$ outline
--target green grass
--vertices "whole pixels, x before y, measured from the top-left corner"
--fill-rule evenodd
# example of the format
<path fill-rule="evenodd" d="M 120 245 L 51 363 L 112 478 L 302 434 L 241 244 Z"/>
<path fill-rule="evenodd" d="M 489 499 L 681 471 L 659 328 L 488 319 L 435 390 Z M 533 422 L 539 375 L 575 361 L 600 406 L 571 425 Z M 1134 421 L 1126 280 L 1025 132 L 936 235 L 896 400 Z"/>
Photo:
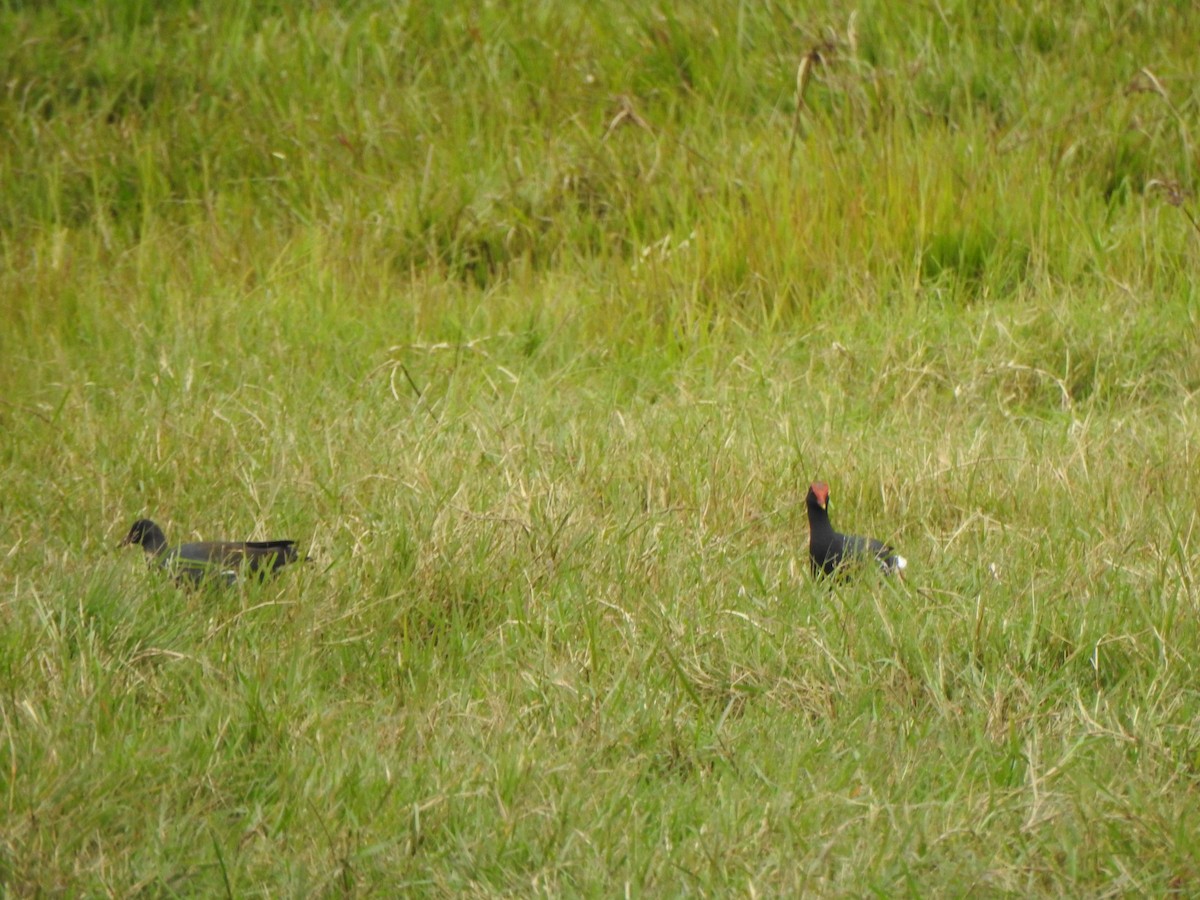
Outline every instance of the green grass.
<path fill-rule="evenodd" d="M 0 557 L 0 877 L 5 895 L 387 895 L 1191 895 L 1200 890 L 1200 535 L 1200 300 L 1196 288 L 1197 14 L 1188 3 L 971 4 L 700 4 L 652 7 L 608 3 L 404 4 L 87 4 L 66 2 L 0 10 Z M 315 561 L 260 587 L 184 593 L 155 576 L 118 539 L 143 514 L 163 522 L 169 537 L 295 537 Z M 892 541 L 910 561 L 909 581 L 821 586 L 808 577 L 803 490 L 814 477 L 832 483 L 834 524 Z M 813 47 L 822 49 L 794 135 L 796 66 Z"/>

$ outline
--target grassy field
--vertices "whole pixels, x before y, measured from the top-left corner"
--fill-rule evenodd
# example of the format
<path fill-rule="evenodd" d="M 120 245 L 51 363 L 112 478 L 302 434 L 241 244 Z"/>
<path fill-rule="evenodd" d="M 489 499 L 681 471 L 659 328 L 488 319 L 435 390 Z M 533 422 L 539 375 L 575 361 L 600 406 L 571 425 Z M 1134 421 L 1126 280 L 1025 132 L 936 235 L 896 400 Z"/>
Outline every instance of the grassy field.
<path fill-rule="evenodd" d="M 5 895 L 336 895 L 1194 895 L 1200 892 L 1200 371 L 1197 10 L 1191 3 L 1049 2 L 623 4 L 544 0 L 497 3 L 82 3 L 2 6 L 0 14 L 0 796 L 0 884 Z M 158 519 L 173 539 L 294 537 L 315 560 L 263 586 L 182 592 L 117 542 L 140 516 Z M 834 525 L 888 539 L 910 560 L 907 582 L 862 578 L 829 589 L 808 577 L 804 489 L 817 477 L 832 484 Z"/>

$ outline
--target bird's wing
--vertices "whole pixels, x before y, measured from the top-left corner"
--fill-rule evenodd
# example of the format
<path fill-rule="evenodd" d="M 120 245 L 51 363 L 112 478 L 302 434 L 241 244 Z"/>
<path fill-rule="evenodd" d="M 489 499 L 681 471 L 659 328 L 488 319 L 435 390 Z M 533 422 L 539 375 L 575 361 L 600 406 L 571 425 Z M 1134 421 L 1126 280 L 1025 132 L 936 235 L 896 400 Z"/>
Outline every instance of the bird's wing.
<path fill-rule="evenodd" d="M 244 553 L 249 566 L 253 571 L 266 566 L 273 570 L 295 561 L 298 557 L 294 540 L 279 540 L 260 542 L 246 542 L 244 546 Z"/>
<path fill-rule="evenodd" d="M 212 545 L 187 544 L 172 549 L 162 556 L 160 565 L 166 570 L 179 582 L 186 582 L 193 585 L 215 580 L 231 583 L 236 580 L 236 562 L 232 563 L 216 550 L 208 549 Z"/>
<path fill-rule="evenodd" d="M 866 558 L 886 556 L 892 552 L 890 547 L 877 540 L 854 535 L 847 535 L 837 534 L 835 542 L 836 548 L 843 557 L 859 557 Z"/>

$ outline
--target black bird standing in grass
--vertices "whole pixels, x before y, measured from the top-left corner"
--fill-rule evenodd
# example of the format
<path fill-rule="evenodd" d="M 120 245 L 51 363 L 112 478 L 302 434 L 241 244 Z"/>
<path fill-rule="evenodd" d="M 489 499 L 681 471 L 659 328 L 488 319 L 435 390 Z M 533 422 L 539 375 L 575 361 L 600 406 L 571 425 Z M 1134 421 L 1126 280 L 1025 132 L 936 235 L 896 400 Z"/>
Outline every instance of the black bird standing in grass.
<path fill-rule="evenodd" d="M 292 540 L 253 542 L 216 541 L 186 543 L 168 549 L 164 531 L 151 520 L 143 519 L 135 522 L 122 542 L 122 546 L 132 544 L 142 547 L 152 565 L 156 564 L 173 575 L 178 583 L 196 585 L 208 581 L 230 585 L 234 584 L 243 570 L 251 577 L 263 577 L 300 558 Z"/>
<path fill-rule="evenodd" d="M 814 577 L 830 576 L 854 562 L 874 561 L 885 574 L 897 574 L 902 577 L 907 564 L 905 558 L 895 553 L 892 548 L 875 539 L 843 534 L 834 530 L 828 515 L 829 486 L 822 482 L 815 482 L 810 485 L 806 499 L 806 503 L 810 532 L 809 546 L 811 569 Z"/>

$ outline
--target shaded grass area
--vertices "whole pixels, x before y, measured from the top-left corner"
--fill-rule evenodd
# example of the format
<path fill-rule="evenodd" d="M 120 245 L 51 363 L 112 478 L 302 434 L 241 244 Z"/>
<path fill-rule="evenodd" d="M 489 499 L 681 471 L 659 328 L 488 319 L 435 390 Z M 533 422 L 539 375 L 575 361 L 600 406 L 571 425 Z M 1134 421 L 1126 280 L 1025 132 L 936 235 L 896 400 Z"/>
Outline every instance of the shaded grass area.
<path fill-rule="evenodd" d="M 717 6 L 646 13 L 599 4 L 301 6 L 247 3 L 203 18 L 186 6 L 57 5 L 4 12 L 0 272 L 0 792 L 0 881 L 15 893 L 583 893 L 1192 893 L 1197 883 L 1196 576 L 1198 328 L 1192 207 L 1195 107 L 1187 6 L 941 5 L 938 11 Z M 316 561 L 261 587 L 182 594 L 115 544 L 140 515 L 161 519 L 172 538 L 296 537 Z M 803 487 L 818 476 L 832 483 L 834 524 L 891 541 L 910 559 L 910 581 L 819 586 L 808 580 Z M 815 47 L 823 58 L 806 91 L 795 146 L 795 65 Z"/>
<path fill-rule="evenodd" d="M 1099 3 L 1068 19 L 1041 7 L 953 5 L 935 16 L 875 3 L 852 14 L 815 7 L 791 17 L 780 8 L 719 4 L 705 11 L 620 11 L 604 5 L 532 3 L 464 12 L 427 4 L 285 9 L 251 4 L 215 17 L 172 6 L 126 15 L 104 5 L 65 5 L 5 17 L 16 50 L 6 62 L 6 156 L 0 217 L 7 231 L 47 228 L 50 246 L 160 255 L 173 240 L 202 246 L 244 277 L 259 278 L 287 247 L 300 243 L 328 259 L 328 274 L 360 292 L 363 282 L 391 292 L 421 271 L 485 289 L 526 273 L 632 261 L 693 237 L 694 250 L 656 267 L 690 306 L 760 316 L 911 296 L 916 286 L 947 274 L 957 297 L 1011 296 L 1043 272 L 1068 282 L 1101 273 L 1150 277 L 1163 255 L 1181 253 L 1192 236 L 1181 218 L 1149 247 L 1131 239 L 1138 226 L 1130 201 L 1163 184 L 1194 188 L 1194 83 L 1186 66 L 1190 13 L 1178 4 L 1142 9 Z M 804 139 L 794 146 L 794 66 L 814 47 L 823 53 L 800 116 Z M 620 278 L 613 287 L 625 306 L 645 309 L 640 286 Z M 38 247 L 21 240 L 8 254 Z"/>

